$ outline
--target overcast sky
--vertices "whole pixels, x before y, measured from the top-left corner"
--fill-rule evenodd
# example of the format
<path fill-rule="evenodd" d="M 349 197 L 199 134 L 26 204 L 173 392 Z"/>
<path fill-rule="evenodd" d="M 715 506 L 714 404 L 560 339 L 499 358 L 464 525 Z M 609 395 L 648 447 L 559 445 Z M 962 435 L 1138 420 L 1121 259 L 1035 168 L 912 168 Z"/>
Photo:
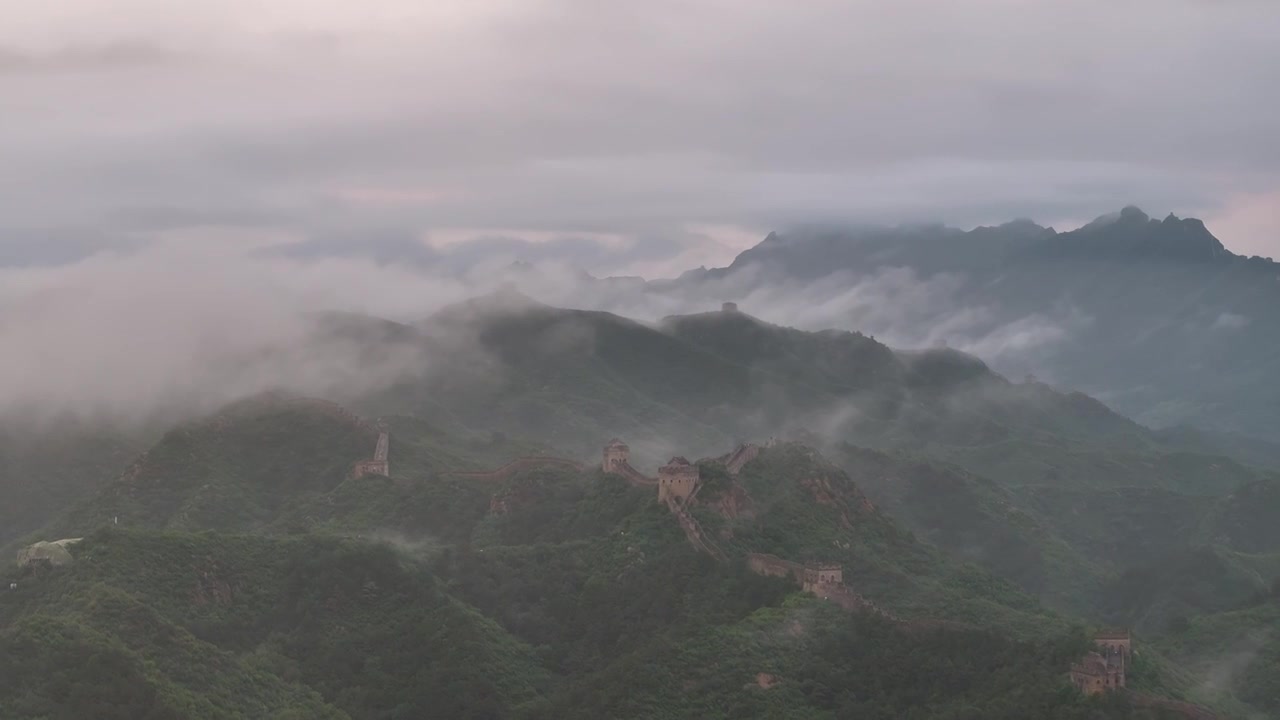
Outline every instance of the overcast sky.
<path fill-rule="evenodd" d="M 1280 3 L 1273 0 L 652 0 L 210 0 L 184 4 L 166 0 L 0 0 L 0 266 L 49 265 L 189 234 L 214 244 L 229 236 L 293 243 L 302 255 L 364 255 L 396 262 L 489 252 L 566 258 L 599 272 L 669 275 L 700 264 L 723 264 L 770 229 L 803 220 L 942 221 L 964 226 L 1026 216 L 1062 229 L 1132 202 L 1154 215 L 1201 216 L 1229 248 L 1242 253 L 1280 256 Z"/>

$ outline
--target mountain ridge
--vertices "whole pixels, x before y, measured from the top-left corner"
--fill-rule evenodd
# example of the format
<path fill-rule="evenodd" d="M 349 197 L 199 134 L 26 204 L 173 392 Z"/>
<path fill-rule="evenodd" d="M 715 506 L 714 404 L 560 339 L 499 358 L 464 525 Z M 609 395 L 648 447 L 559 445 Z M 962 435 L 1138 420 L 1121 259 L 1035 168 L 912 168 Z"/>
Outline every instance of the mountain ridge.
<path fill-rule="evenodd" d="M 1280 391 L 1268 374 L 1280 352 L 1280 265 L 1269 258 L 1239 255 L 1227 249 L 1199 219 L 1170 215 L 1158 220 L 1131 206 L 1064 233 L 1025 220 L 964 230 L 942 226 L 872 226 L 800 225 L 772 232 L 724 266 L 689 271 L 674 279 L 654 280 L 631 292 L 640 300 L 650 295 L 691 306 L 731 300 L 778 323 L 815 305 L 828 323 L 882 335 L 951 339 L 956 346 L 971 347 L 1006 376 L 1036 375 L 1099 397 L 1148 426 L 1160 428 L 1192 423 L 1210 431 L 1243 435 L 1280 443 Z"/>

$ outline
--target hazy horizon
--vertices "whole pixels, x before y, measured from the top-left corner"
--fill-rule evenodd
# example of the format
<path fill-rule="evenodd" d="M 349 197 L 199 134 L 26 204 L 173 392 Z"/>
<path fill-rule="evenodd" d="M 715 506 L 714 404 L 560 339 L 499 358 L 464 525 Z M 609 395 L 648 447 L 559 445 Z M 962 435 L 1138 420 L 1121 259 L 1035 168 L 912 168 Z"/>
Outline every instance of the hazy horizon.
<path fill-rule="evenodd" d="M 292 243 L 310 257 L 365 256 L 384 262 L 416 262 L 444 247 L 482 254 L 573 260 L 595 273 L 665 277 L 691 267 L 721 264 L 772 229 L 805 222 L 942 222 L 964 227 L 1026 217 L 1061 229 L 1133 203 L 1153 214 L 1200 217 L 1237 254 L 1280 256 L 1280 106 L 1271 90 L 1280 85 L 1280 6 L 1270 2 L 1187 0 L 1045 4 L 1016 0 L 920 1 L 894 4 L 824 0 L 784 8 L 761 0 L 648 3 L 641 9 L 572 0 L 493 0 L 435 3 L 382 0 L 348 8 L 278 0 L 225 0 L 180 8 L 151 0 L 71 1 L 9 8 L 0 27 L 0 157 L 0 266 L 48 266 L 176 238 L 215 244 L 233 238 Z"/>

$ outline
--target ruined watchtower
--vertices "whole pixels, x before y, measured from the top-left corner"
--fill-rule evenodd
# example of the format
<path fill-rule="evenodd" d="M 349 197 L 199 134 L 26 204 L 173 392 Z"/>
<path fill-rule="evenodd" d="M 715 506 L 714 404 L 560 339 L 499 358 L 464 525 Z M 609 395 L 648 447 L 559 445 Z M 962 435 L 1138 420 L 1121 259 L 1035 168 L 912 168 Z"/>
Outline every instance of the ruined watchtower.
<path fill-rule="evenodd" d="M 620 471 L 622 467 L 629 465 L 629 447 L 619 439 L 614 438 L 603 448 L 603 457 L 602 468 L 605 473 Z"/>
<path fill-rule="evenodd" d="M 1105 657 L 1098 652 L 1088 652 L 1080 662 L 1072 665 L 1069 673 L 1071 682 L 1086 695 L 1093 695 L 1126 687 L 1126 672 L 1123 660 L 1118 656 Z"/>
<path fill-rule="evenodd" d="M 1118 656 L 1127 661 L 1131 654 L 1131 635 L 1129 630 L 1121 628 L 1109 628 L 1098 631 L 1094 637 L 1095 643 L 1099 648 L 1099 653 L 1105 657 L 1113 657 Z"/>
<path fill-rule="evenodd" d="M 805 564 L 803 572 L 802 589 L 807 592 L 817 593 L 824 586 L 837 586 L 842 584 L 842 568 L 841 564 L 825 563 Z"/>
<path fill-rule="evenodd" d="M 1091 695 L 1126 687 L 1127 671 L 1131 655 L 1131 635 L 1127 629 L 1104 629 L 1095 634 L 1094 638 L 1098 651 L 1086 653 L 1081 662 L 1072 665 L 1070 669 L 1070 682 L 1086 694 Z"/>
<path fill-rule="evenodd" d="M 686 501 L 696 488 L 700 478 L 698 466 L 691 464 L 685 457 L 673 457 L 669 463 L 659 468 L 658 475 L 658 501 L 662 502 L 671 499 Z"/>
<path fill-rule="evenodd" d="M 378 433 L 373 459 L 369 460 L 363 460 L 356 463 L 353 468 L 353 477 L 358 478 L 368 475 L 377 475 L 389 477 L 389 435 L 385 424 L 380 422 L 376 426 Z"/>

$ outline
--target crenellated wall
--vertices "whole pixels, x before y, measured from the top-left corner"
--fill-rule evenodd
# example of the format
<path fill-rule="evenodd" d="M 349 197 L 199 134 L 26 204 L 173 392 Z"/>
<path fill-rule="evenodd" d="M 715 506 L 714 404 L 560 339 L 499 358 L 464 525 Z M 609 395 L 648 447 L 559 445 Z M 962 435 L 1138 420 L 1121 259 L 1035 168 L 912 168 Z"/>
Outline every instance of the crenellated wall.
<path fill-rule="evenodd" d="M 735 449 L 724 462 L 725 465 L 730 474 L 737 475 L 746 464 L 757 457 L 760 452 L 760 447 L 752 443 L 746 443 Z"/>
<path fill-rule="evenodd" d="M 389 477 L 389 435 L 380 423 L 377 427 L 379 432 L 375 447 L 373 459 L 358 461 L 353 467 L 352 475 L 355 479 L 368 475 L 376 475 Z"/>

